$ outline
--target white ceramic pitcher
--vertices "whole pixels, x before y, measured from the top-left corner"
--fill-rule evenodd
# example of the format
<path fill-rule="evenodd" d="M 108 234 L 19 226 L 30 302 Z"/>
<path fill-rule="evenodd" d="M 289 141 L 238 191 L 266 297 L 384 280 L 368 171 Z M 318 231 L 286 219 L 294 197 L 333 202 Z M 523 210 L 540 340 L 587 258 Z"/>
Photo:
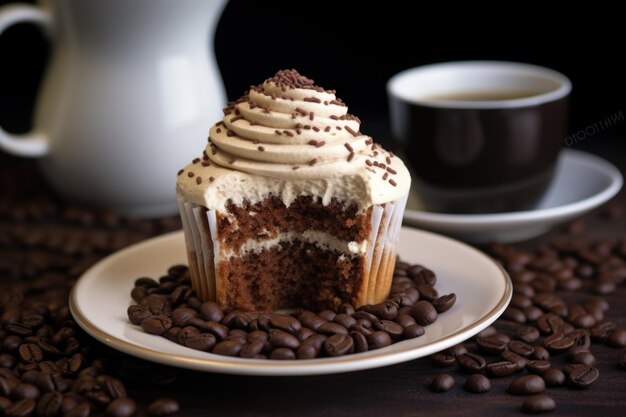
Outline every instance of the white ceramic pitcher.
<path fill-rule="evenodd" d="M 55 0 L 42 3 L 40 7 L 14 4 L 0 8 L 0 33 L 13 24 L 27 22 L 40 25 L 51 40 L 53 50 L 50 63 L 37 102 L 33 131 L 24 135 L 12 135 L 0 128 L 0 148 L 20 156 L 39 157 L 42 171 L 53 187 L 70 200 L 144 217 L 176 213 L 175 182 L 177 170 L 202 152 L 211 123 L 219 119 L 226 96 L 213 54 L 213 34 L 226 0 Z"/>

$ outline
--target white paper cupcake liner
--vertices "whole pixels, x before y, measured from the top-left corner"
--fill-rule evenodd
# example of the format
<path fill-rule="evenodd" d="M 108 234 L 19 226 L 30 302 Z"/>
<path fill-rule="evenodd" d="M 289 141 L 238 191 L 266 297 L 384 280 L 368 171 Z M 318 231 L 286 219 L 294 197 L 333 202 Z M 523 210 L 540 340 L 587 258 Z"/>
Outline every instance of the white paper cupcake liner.
<path fill-rule="evenodd" d="M 225 301 L 228 289 L 222 281 L 220 272 L 220 246 L 216 236 L 219 236 L 216 212 L 191 202 L 179 195 L 178 200 L 183 226 L 193 288 L 202 300 L 217 301 L 220 305 Z M 371 208 L 371 229 L 368 240 L 369 242 L 363 263 L 362 284 L 353 298 L 353 304 L 357 307 L 366 304 L 378 303 L 387 297 L 391 286 L 398 242 L 398 237 L 407 200 L 406 196 L 398 200 Z"/>

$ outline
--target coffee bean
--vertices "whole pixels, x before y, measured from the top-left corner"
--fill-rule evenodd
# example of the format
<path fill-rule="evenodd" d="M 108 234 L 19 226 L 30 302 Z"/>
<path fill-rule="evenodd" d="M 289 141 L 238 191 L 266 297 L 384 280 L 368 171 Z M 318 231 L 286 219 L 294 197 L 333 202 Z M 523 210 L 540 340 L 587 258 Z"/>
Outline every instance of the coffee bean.
<path fill-rule="evenodd" d="M 203 303 L 200 307 L 200 316 L 204 319 L 208 321 L 221 322 L 224 317 L 224 315 L 220 307 L 216 303 L 209 301 Z"/>
<path fill-rule="evenodd" d="M 317 332 L 329 336 L 336 334 L 348 334 L 348 330 L 344 327 L 336 323 L 332 322 L 326 322 L 317 328 Z"/>
<path fill-rule="evenodd" d="M 599 373 L 598 369 L 592 366 L 583 365 L 573 368 L 569 373 L 569 381 L 575 386 L 581 388 L 585 388 L 589 386 L 595 382 L 599 378 Z"/>
<path fill-rule="evenodd" d="M 309 311 L 306 311 L 298 315 L 298 319 L 304 327 L 308 328 L 315 331 L 323 324 L 327 321 L 317 315 Z M 357 312 L 352 316 L 356 319 L 355 315 L 359 312 Z"/>
<path fill-rule="evenodd" d="M 526 318 L 527 322 L 535 322 L 543 315 L 543 311 L 537 307 L 533 305 L 523 310 L 523 312 Z"/>
<path fill-rule="evenodd" d="M 132 399 L 128 398 L 117 398 L 108 404 L 105 411 L 105 414 L 110 417 L 129 417 L 133 415 L 136 411 L 137 407 L 135 403 Z"/>
<path fill-rule="evenodd" d="M 349 335 L 341 334 L 336 334 L 329 337 L 324 344 L 324 349 L 326 353 L 330 356 L 337 356 L 344 355 L 350 353 L 354 350 L 354 344 L 353 339 Z"/>
<path fill-rule="evenodd" d="M 96 382 L 100 385 L 102 389 L 110 398 L 115 399 L 127 397 L 127 393 L 123 384 L 120 380 L 110 377 L 100 376 L 96 378 Z"/>
<path fill-rule="evenodd" d="M 32 414 L 36 407 L 36 402 L 31 399 L 22 399 L 13 403 L 5 409 L 5 415 L 8 417 L 26 417 Z"/>
<path fill-rule="evenodd" d="M 526 395 L 537 394 L 542 393 L 545 389 L 545 384 L 544 380 L 540 377 L 536 375 L 524 375 L 514 379 L 510 384 L 507 390 L 510 394 L 517 395 Z"/>
<path fill-rule="evenodd" d="M 425 333 L 425 329 L 421 326 L 418 324 L 414 324 L 408 326 L 404 328 L 403 336 L 405 339 L 409 339 L 416 338 L 421 336 Z"/>
<path fill-rule="evenodd" d="M 329 309 L 324 309 L 318 313 L 318 316 L 327 321 L 333 321 L 337 313 Z"/>
<path fill-rule="evenodd" d="M 350 334 L 353 340 L 355 353 L 356 352 L 365 352 L 369 350 L 368 344 L 366 336 L 361 333 L 357 331 L 351 331 Z"/>
<path fill-rule="evenodd" d="M 413 310 L 413 316 L 417 323 L 422 326 L 427 326 L 433 323 L 437 318 L 437 311 L 430 302 L 426 301 L 419 301 L 414 304 Z"/>
<path fill-rule="evenodd" d="M 385 347 L 391 345 L 391 339 L 388 333 L 381 331 L 376 331 L 367 336 L 366 335 L 368 343 L 370 349 L 376 349 Z"/>
<path fill-rule="evenodd" d="M 559 333 L 561 328 L 564 324 L 563 320 L 558 316 L 552 313 L 548 313 L 543 315 L 537 319 L 536 325 L 538 329 L 542 333 L 546 335 L 550 335 L 555 333 Z"/>
<path fill-rule="evenodd" d="M 616 323 L 612 321 L 608 320 L 604 320 L 595 324 L 591 329 L 590 336 L 592 340 L 598 342 L 602 342 L 606 341 L 616 328 Z"/>
<path fill-rule="evenodd" d="M 82 403 L 77 405 L 63 414 L 63 417 L 87 417 L 91 414 L 91 409 L 88 403 Z"/>
<path fill-rule="evenodd" d="M 567 336 L 557 333 L 558 334 L 553 334 L 549 336 L 544 339 L 544 346 L 550 351 L 556 352 L 560 352 L 564 351 L 568 349 L 574 345 L 574 340 Z"/>
<path fill-rule="evenodd" d="M 282 330 L 293 335 L 297 335 L 301 328 L 301 324 L 298 320 L 293 317 L 287 315 L 281 314 L 270 314 L 270 325 L 275 328 Z"/>
<path fill-rule="evenodd" d="M 491 383 L 488 378 L 483 375 L 479 374 L 471 374 L 466 380 L 464 385 L 464 389 L 469 392 L 474 393 L 483 393 L 488 392 L 491 388 Z"/>
<path fill-rule="evenodd" d="M 435 392 L 446 392 L 450 390 L 455 386 L 455 382 L 452 376 L 448 374 L 437 374 L 433 379 L 430 385 L 430 389 Z"/>
<path fill-rule="evenodd" d="M 502 341 L 496 337 L 492 336 L 493 337 L 479 338 L 476 339 L 476 344 L 480 350 L 490 354 L 499 354 L 503 352 L 507 347 L 507 343 Z"/>
<path fill-rule="evenodd" d="M 572 363 L 577 364 L 584 364 L 590 366 L 592 366 L 596 364 L 596 359 L 594 355 L 593 355 L 589 352 L 580 352 L 573 356 L 571 360 L 572 360 Z"/>
<path fill-rule="evenodd" d="M 4 396 L 9 396 L 12 390 L 18 385 L 19 381 L 13 377 L 0 376 L 0 394 Z"/>
<path fill-rule="evenodd" d="M 134 324 L 138 325 L 145 319 L 153 315 L 148 308 L 142 305 L 132 305 L 128 308 L 127 313 L 129 320 Z"/>
<path fill-rule="evenodd" d="M 525 323 L 526 321 L 526 317 L 523 311 L 514 307 L 508 307 L 505 311 L 502 316 L 503 319 L 508 320 L 519 323 Z"/>
<path fill-rule="evenodd" d="M 437 291 L 434 287 L 427 284 L 422 284 L 418 285 L 417 290 L 418 291 L 420 296 L 419 299 L 424 300 L 432 303 L 433 301 L 439 297 L 439 295 Z"/>
<path fill-rule="evenodd" d="M 549 352 L 543 347 L 539 346 L 534 346 L 534 348 L 533 352 L 530 357 L 531 359 L 538 360 L 549 360 L 550 356 Z"/>
<path fill-rule="evenodd" d="M 292 349 L 296 349 L 300 346 L 300 341 L 294 336 L 282 330 L 277 329 L 273 329 L 269 331 L 269 342 L 274 348 L 280 347 L 284 347 Z M 347 334 L 347 329 L 343 328 L 346 332 Z"/>
<path fill-rule="evenodd" d="M 450 355 L 457 356 L 469 352 L 464 344 L 460 343 L 444 350 L 443 352 Z"/>
<path fill-rule="evenodd" d="M 469 352 L 458 356 L 457 355 L 456 359 L 460 366 L 464 371 L 473 373 L 482 371 L 486 366 L 486 362 L 484 358 L 476 354 L 470 353 Z"/>
<path fill-rule="evenodd" d="M 556 404 L 554 400 L 549 396 L 544 394 L 534 395 L 529 397 L 523 402 L 521 406 L 521 410 L 525 413 L 534 414 L 543 413 L 552 411 L 556 408 Z"/>
<path fill-rule="evenodd" d="M 528 362 L 526 366 L 526 370 L 530 373 L 534 374 L 541 375 L 551 367 L 551 365 L 549 361 L 543 360 L 533 360 L 529 362 Z"/>
<path fill-rule="evenodd" d="M 439 352 L 429 356 L 430 360 L 435 364 L 441 367 L 447 367 L 455 365 L 457 360 L 456 356 L 447 353 Z"/>
<path fill-rule="evenodd" d="M 404 332 L 404 328 L 400 325 L 392 321 L 388 320 L 381 320 L 373 323 L 374 328 L 377 330 L 383 331 L 389 334 L 391 338 L 396 340 L 401 338 Z"/>
<path fill-rule="evenodd" d="M 21 345 L 18 350 L 21 360 L 25 362 L 30 363 L 40 362 L 43 358 L 43 353 L 41 349 L 38 345 L 31 343 L 27 343 Z"/>
<path fill-rule="evenodd" d="M 61 411 L 62 403 L 62 395 L 57 392 L 52 392 L 48 393 L 45 393 L 39 400 L 37 404 L 36 409 L 37 414 L 41 417 L 55 417 Z"/>
<path fill-rule="evenodd" d="M 243 344 L 236 340 L 230 339 L 232 340 L 225 340 L 216 344 L 213 348 L 212 353 L 228 356 L 238 356 L 242 348 Z"/>
<path fill-rule="evenodd" d="M 527 326 L 522 326 L 517 329 L 516 333 L 516 337 L 520 340 L 526 343 L 532 343 L 539 339 L 540 335 L 539 331 L 535 327 Z"/>
<path fill-rule="evenodd" d="M 215 346 L 217 341 L 214 335 L 210 333 L 199 333 L 195 334 L 191 334 L 186 338 L 185 343 L 186 346 L 193 349 L 207 352 L 211 350 Z"/>
<path fill-rule="evenodd" d="M 478 333 L 475 337 L 478 338 L 490 337 L 496 335 L 497 331 L 495 327 L 491 325 L 490 325 Z"/>
<path fill-rule="evenodd" d="M 265 340 L 257 339 L 249 342 L 242 347 L 240 352 L 240 356 L 244 358 L 251 358 L 258 354 L 262 351 L 265 344 Z"/>
<path fill-rule="evenodd" d="M 607 344 L 612 347 L 619 348 L 621 348 L 626 347 L 626 330 L 622 329 L 620 329 L 613 331 L 613 332 L 609 337 L 607 341 Z"/>
<path fill-rule="evenodd" d="M 277 360 L 292 360 L 296 359 L 296 355 L 292 349 L 287 348 L 283 347 L 281 347 L 273 349 L 270 355 L 270 359 Z"/>
<path fill-rule="evenodd" d="M 159 335 L 163 335 L 172 325 L 172 320 L 168 317 L 164 315 L 155 315 L 147 318 L 141 321 L 141 326 L 144 331 L 150 334 Z"/>
<path fill-rule="evenodd" d="M 27 383 L 20 383 L 14 387 L 10 394 L 11 399 L 14 400 L 27 399 L 31 399 L 35 400 L 40 397 L 40 391 L 35 385 Z"/>
<path fill-rule="evenodd" d="M 555 368 L 551 368 L 540 374 L 544 381 L 547 387 L 554 387 L 563 385 L 565 382 L 565 377 L 564 373 L 560 370 Z"/>
<path fill-rule="evenodd" d="M 161 417 L 177 413 L 180 408 L 178 403 L 176 400 L 168 398 L 163 398 L 157 400 L 153 402 L 148 406 L 147 411 L 148 415 L 152 417 Z"/>
<path fill-rule="evenodd" d="M 508 347 L 510 351 L 524 357 L 530 357 L 534 351 L 534 347 L 526 343 L 517 340 L 513 340 L 508 343 Z"/>
<path fill-rule="evenodd" d="M 343 313 L 338 313 L 335 317 L 333 321 L 338 324 L 346 328 L 347 329 L 349 329 L 358 321 L 351 316 L 347 314 Z"/>
<path fill-rule="evenodd" d="M 370 305 L 361 306 L 360 310 L 364 311 L 375 316 L 381 320 L 392 320 L 396 318 L 398 314 L 398 309 L 396 305 L 389 302 L 378 303 L 380 304 Z"/>
<path fill-rule="evenodd" d="M 496 377 L 504 377 L 509 376 L 517 372 L 517 365 L 514 363 L 506 361 L 499 361 L 501 362 L 496 362 L 486 365 L 486 371 L 489 376 Z"/>
<path fill-rule="evenodd" d="M 15 357 L 9 354 L 0 354 L 0 367 L 5 368 L 14 368 L 16 364 L 16 360 Z"/>

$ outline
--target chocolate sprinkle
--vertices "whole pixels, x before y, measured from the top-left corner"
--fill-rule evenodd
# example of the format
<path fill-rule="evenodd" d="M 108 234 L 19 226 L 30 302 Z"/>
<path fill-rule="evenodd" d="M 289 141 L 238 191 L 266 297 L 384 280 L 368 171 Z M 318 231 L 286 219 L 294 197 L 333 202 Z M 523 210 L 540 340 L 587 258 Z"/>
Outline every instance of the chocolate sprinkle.
<path fill-rule="evenodd" d="M 386 171 L 383 176 L 383 180 L 387 180 L 388 176 L 388 174 Z"/>
<path fill-rule="evenodd" d="M 262 146 L 258 146 L 258 147 L 257 149 L 262 152 L 266 149 Z"/>
<path fill-rule="evenodd" d="M 283 133 L 278 130 L 275 130 L 274 133 L 279 136 L 283 135 L 281 134 Z"/>
<path fill-rule="evenodd" d="M 226 135 L 229 137 L 235 136 L 236 135 L 234 131 L 229 130 Z"/>
<path fill-rule="evenodd" d="M 387 171 L 392 174 L 397 174 L 397 171 L 396 171 L 390 167 L 387 167 Z"/>
<path fill-rule="evenodd" d="M 356 153 L 352 152 L 348 155 L 347 160 L 347 162 L 351 162 L 355 155 L 355 154 Z"/>
<path fill-rule="evenodd" d="M 386 158 L 386 161 L 388 165 L 391 164 L 391 159 L 388 155 Z"/>
<path fill-rule="evenodd" d="M 323 130 L 326 132 L 329 132 L 331 128 L 330 126 L 325 126 L 327 127 Z"/>
<path fill-rule="evenodd" d="M 217 133 L 221 133 L 223 131 L 219 128 L 217 128 L 216 131 Z"/>
<path fill-rule="evenodd" d="M 346 125 L 345 127 L 344 125 L 345 130 L 346 130 L 355 137 L 357 137 L 359 135 L 358 132 L 355 131 L 350 127 Z"/>
<path fill-rule="evenodd" d="M 316 131 L 314 132 L 319 132 L 320 130 L 318 127 L 314 126 L 313 125 L 312 130 Z"/>
<path fill-rule="evenodd" d="M 295 136 L 294 135 L 291 131 L 287 130 L 283 130 L 283 133 L 288 136 L 291 137 Z"/>
<path fill-rule="evenodd" d="M 321 103 L 321 100 L 319 98 L 313 97 L 306 97 L 302 100 L 306 102 Z"/>
<path fill-rule="evenodd" d="M 292 170 L 296 170 L 299 169 L 299 166 L 295 165 L 297 166 L 292 166 Z"/>
<path fill-rule="evenodd" d="M 196 176 L 196 182 L 199 186 L 202 182 L 202 179 L 199 175 L 197 178 Z"/>
<path fill-rule="evenodd" d="M 344 146 L 348 151 L 353 153 L 354 151 L 354 150 L 350 144 L 348 143 L 344 143 Z"/>
<path fill-rule="evenodd" d="M 195 174 L 192 172 L 188 172 L 188 177 L 190 177 L 190 178 L 194 177 Z"/>
<path fill-rule="evenodd" d="M 365 161 L 366 165 L 371 166 L 372 166 L 372 164 L 371 160 L 367 160 Z"/>
<path fill-rule="evenodd" d="M 314 112 L 310 112 L 309 114 L 309 118 L 312 122 L 314 119 Z"/>
<path fill-rule="evenodd" d="M 184 169 L 180 169 L 177 174 L 177 176 L 180 176 L 184 171 Z"/>
<path fill-rule="evenodd" d="M 308 115 L 308 112 L 298 107 L 294 110 L 304 116 Z"/>
<path fill-rule="evenodd" d="M 312 166 L 316 164 L 317 162 L 317 158 L 315 158 L 311 160 L 308 162 L 309 167 L 310 166 Z"/>
<path fill-rule="evenodd" d="M 321 147 L 325 145 L 325 141 L 321 141 L 315 146 L 319 148 L 320 147 Z"/>
<path fill-rule="evenodd" d="M 192 161 L 193 164 L 198 164 L 196 163 L 200 162 L 200 158 L 194 158 Z"/>
<path fill-rule="evenodd" d="M 318 141 L 314 140 L 311 140 L 307 143 L 310 145 L 315 146 L 317 147 L 318 145 Z"/>
<path fill-rule="evenodd" d="M 393 179 L 389 179 L 389 183 L 393 186 L 395 186 L 393 187 L 397 186 L 397 184 Z"/>
<path fill-rule="evenodd" d="M 202 164 L 203 167 L 207 167 L 210 166 L 210 163 L 207 161 L 203 161 Z"/>
<path fill-rule="evenodd" d="M 209 181 L 212 182 L 214 181 L 214 177 L 210 176 L 212 177 L 209 177 Z"/>

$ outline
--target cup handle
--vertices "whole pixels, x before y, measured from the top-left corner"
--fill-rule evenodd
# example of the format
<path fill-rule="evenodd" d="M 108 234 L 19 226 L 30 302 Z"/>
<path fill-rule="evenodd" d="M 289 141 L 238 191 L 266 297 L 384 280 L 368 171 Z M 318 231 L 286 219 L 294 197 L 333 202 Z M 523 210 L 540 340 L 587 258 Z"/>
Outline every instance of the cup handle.
<path fill-rule="evenodd" d="M 33 130 L 25 134 L 21 134 L 17 135 L 8 133 L 0 127 L 0 148 L 8 152 L 19 156 L 34 157 L 44 156 L 48 153 L 49 145 L 47 136 L 44 133 Z M 13 4 L 0 7 L 0 35 L 9 27 L 15 24 L 29 22 L 41 27 L 46 35 L 50 35 L 52 31 L 52 17 L 47 11 L 39 7 L 21 4 Z"/>

